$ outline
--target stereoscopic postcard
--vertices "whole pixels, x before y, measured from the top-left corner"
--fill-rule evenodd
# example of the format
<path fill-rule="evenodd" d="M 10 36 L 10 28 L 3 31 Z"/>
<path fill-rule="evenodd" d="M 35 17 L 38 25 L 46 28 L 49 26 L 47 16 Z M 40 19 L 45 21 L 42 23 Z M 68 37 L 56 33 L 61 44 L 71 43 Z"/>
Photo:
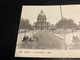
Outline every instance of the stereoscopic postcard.
<path fill-rule="evenodd" d="M 22 5 L 22 10 L 21 15 L 19 27 L 17 39 L 15 53 L 15 57 L 32 57 L 49 58 L 80 58 L 80 5 L 46 5 L 44 6 L 40 5 L 42 6 L 38 5 L 40 6 L 35 5 L 35 6 L 24 5 L 23 7 Z"/>

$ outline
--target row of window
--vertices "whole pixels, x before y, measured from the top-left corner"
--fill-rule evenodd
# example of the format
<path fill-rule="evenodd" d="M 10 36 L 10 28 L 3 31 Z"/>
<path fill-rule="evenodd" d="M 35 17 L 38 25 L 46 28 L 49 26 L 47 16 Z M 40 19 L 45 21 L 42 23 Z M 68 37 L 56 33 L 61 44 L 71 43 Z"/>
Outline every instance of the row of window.
<path fill-rule="evenodd" d="M 48 29 L 50 27 L 35 27 L 38 29 Z"/>
<path fill-rule="evenodd" d="M 35 25 L 40 26 L 48 26 L 50 24 L 44 23 L 38 23 Z"/>
<path fill-rule="evenodd" d="M 46 19 L 39 19 L 36 21 L 41 22 L 46 22 Z"/>

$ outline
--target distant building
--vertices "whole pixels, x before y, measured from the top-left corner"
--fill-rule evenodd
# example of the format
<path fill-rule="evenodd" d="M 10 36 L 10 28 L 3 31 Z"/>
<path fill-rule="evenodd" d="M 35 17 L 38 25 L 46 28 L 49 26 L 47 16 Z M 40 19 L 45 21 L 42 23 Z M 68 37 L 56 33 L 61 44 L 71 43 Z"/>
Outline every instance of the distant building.
<path fill-rule="evenodd" d="M 42 30 L 47 29 L 45 30 L 50 29 L 54 26 L 49 24 L 51 23 L 49 22 L 47 22 L 46 19 L 47 19 L 45 14 L 44 13 L 42 9 L 41 11 L 37 18 L 37 22 L 34 22 L 33 25 L 33 29 L 40 30 Z"/>

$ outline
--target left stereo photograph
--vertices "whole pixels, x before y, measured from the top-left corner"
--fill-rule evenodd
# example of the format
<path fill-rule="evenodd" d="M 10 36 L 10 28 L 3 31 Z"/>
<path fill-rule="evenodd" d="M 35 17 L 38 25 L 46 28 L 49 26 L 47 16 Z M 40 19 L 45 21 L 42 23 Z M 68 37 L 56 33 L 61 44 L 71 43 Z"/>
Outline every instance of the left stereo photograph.
<path fill-rule="evenodd" d="M 23 5 L 20 19 L 20 23 L 19 26 L 17 39 L 15 53 L 15 57 L 38 57 L 45 58 L 43 57 L 50 58 L 69 58 L 67 57 L 71 58 L 75 58 L 80 57 L 80 5 L 49 5 L 41 6 L 43 5 L 35 6 L 36 5 L 31 6 L 27 5 Z"/>

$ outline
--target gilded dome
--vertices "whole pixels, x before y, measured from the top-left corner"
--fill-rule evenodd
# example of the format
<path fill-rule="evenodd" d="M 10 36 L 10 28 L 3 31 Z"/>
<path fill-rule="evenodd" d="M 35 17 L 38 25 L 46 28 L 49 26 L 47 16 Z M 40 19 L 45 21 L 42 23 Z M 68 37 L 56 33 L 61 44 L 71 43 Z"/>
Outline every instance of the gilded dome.
<path fill-rule="evenodd" d="M 38 16 L 38 18 L 46 18 L 46 16 L 43 11 L 42 9 L 40 13 Z"/>

